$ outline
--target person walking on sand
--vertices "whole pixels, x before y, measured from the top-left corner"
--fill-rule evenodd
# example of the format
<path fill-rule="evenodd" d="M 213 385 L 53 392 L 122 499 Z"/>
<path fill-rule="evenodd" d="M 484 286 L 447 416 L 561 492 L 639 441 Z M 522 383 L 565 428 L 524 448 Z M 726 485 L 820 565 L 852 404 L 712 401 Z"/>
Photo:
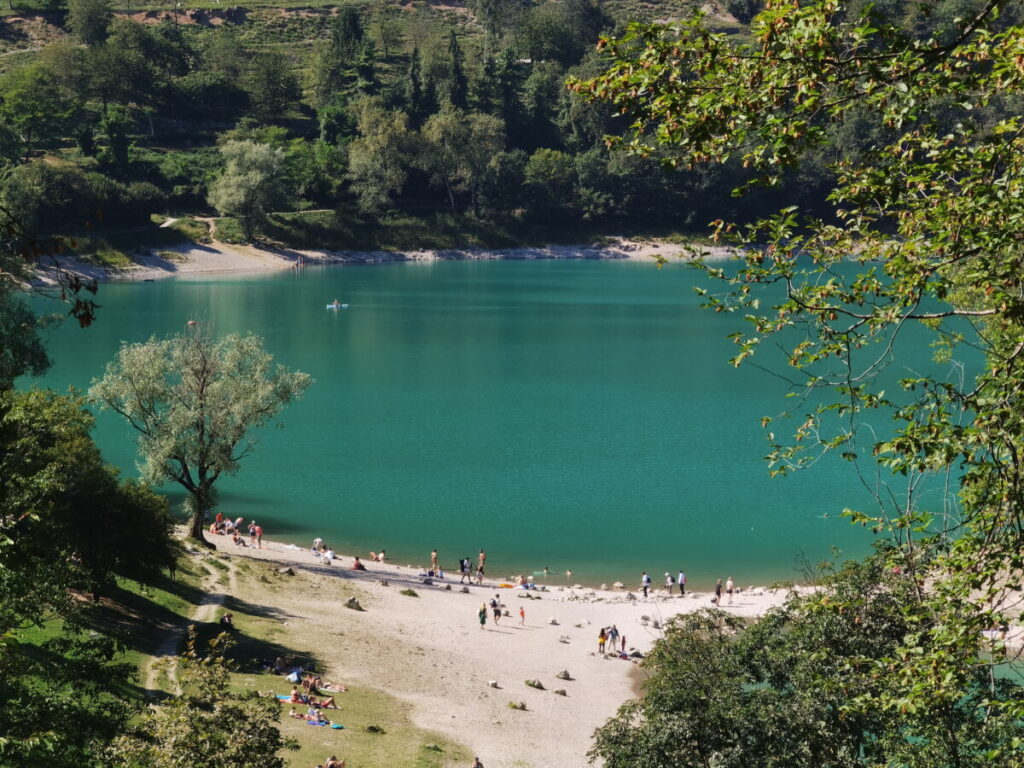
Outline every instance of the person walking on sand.
<path fill-rule="evenodd" d="M 481 547 L 478 557 L 478 570 L 483 571 L 485 565 L 486 559 L 486 555 L 485 551 Z"/>
<path fill-rule="evenodd" d="M 501 614 L 501 607 L 499 595 L 495 595 L 490 602 L 493 615 L 493 621 L 497 627 Z"/>
<path fill-rule="evenodd" d="M 438 568 L 438 557 L 437 550 L 438 549 L 434 548 L 431 553 L 431 569 L 437 572 Z"/>
<path fill-rule="evenodd" d="M 257 548 L 262 549 L 262 539 L 263 531 L 262 527 L 258 525 L 254 525 L 255 531 L 255 536 Z"/>
<path fill-rule="evenodd" d="M 254 519 L 248 526 L 249 544 L 250 547 L 255 547 L 256 541 L 256 523 Z"/>
<path fill-rule="evenodd" d="M 686 575 L 681 568 L 678 575 L 678 581 L 680 592 L 681 597 L 685 596 L 686 579 Z"/>
<path fill-rule="evenodd" d="M 651 584 L 651 577 L 643 570 L 641 580 L 641 588 L 643 592 L 644 598 L 648 597 L 648 591 Z"/>
<path fill-rule="evenodd" d="M 480 629 L 484 630 L 486 626 L 487 614 L 487 607 L 486 603 L 482 603 L 480 608 L 478 612 L 478 617 L 480 625 Z"/>
<path fill-rule="evenodd" d="M 671 596 L 675 582 L 673 577 L 669 572 L 665 572 L 665 583 L 667 592 L 669 596 Z"/>
<path fill-rule="evenodd" d="M 607 640 L 607 635 L 605 630 L 606 629 L 602 627 L 599 632 L 598 641 L 599 648 L 599 652 L 601 656 L 605 656 L 605 647 Z"/>
<path fill-rule="evenodd" d="M 519 610 L 520 620 L 520 625 L 523 626 L 525 625 L 525 608 L 521 606 Z"/>
<path fill-rule="evenodd" d="M 733 580 L 731 576 L 728 576 L 726 584 L 726 590 L 728 597 L 728 604 L 732 606 L 733 600 L 734 588 L 734 584 Z"/>
<path fill-rule="evenodd" d="M 717 581 L 715 588 L 715 594 L 712 602 L 719 606 L 721 605 L 722 589 L 722 582 L 720 578 Z"/>

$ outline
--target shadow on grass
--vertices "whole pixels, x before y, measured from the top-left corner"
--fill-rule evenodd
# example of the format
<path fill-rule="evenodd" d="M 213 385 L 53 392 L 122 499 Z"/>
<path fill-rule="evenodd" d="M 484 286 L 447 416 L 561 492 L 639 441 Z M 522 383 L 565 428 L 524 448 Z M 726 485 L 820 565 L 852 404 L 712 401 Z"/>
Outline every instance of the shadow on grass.
<path fill-rule="evenodd" d="M 284 657 L 290 665 L 298 665 L 315 670 L 319 661 L 312 655 L 298 653 L 289 647 L 273 641 L 256 637 L 247 633 L 241 628 L 227 629 L 217 622 L 208 622 L 195 625 L 197 647 L 201 653 L 208 647 L 211 640 L 224 631 L 233 642 L 225 657 L 235 664 L 236 671 L 244 673 L 259 673 L 269 671 L 278 657 Z"/>

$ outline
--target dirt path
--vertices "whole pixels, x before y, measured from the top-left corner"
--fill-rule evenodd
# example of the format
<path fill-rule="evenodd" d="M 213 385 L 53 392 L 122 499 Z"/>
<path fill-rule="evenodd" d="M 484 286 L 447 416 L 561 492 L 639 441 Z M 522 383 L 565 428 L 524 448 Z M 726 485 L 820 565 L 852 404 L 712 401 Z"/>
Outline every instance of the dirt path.
<path fill-rule="evenodd" d="M 156 698 L 156 694 L 160 689 L 158 684 L 161 674 L 165 673 L 171 684 L 171 693 L 180 694 L 180 688 L 177 678 L 177 655 L 183 638 L 190 625 L 210 622 L 229 594 L 234 594 L 237 590 L 236 570 L 233 563 L 228 562 L 226 574 L 204 567 L 208 572 L 199 587 L 204 594 L 191 616 L 165 637 L 155 653 L 144 665 L 143 686 L 150 698 Z M 227 587 L 226 591 L 218 591 L 218 585 L 226 575 Z"/>

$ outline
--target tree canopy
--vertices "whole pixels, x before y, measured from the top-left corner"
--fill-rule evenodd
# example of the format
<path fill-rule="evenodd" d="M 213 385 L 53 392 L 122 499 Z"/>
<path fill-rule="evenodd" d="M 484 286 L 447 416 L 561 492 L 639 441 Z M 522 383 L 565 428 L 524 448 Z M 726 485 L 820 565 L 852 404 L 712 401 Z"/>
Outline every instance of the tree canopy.
<path fill-rule="evenodd" d="M 170 479 L 187 490 L 190 536 L 203 542 L 203 523 L 207 512 L 216 505 L 216 481 L 223 475 L 237 472 L 243 459 L 256 447 L 250 431 L 271 421 L 283 407 L 301 394 L 312 381 L 307 374 L 272 365 L 272 358 L 263 348 L 262 340 L 254 335 L 216 337 L 205 329 L 194 325 L 186 333 L 136 344 L 124 344 L 102 378 L 94 381 L 89 393 L 103 406 L 123 416 L 138 433 L 143 477 L 152 483 Z"/>
<path fill-rule="evenodd" d="M 705 266 L 723 285 L 706 296 L 714 310 L 743 313 L 751 330 L 736 334 L 737 365 L 777 344 L 794 371 L 791 440 L 766 416 L 772 471 L 783 474 L 804 467 L 825 451 L 839 452 L 878 492 L 874 509 L 849 510 L 852 519 L 887 535 L 896 546 L 886 554 L 892 567 L 912 576 L 919 611 L 891 652 L 873 662 L 875 673 L 889 678 L 890 688 L 857 694 L 884 713 L 955 707 L 965 696 L 968 670 L 1005 661 L 999 654 L 985 661 L 982 631 L 1003 625 L 1021 587 L 1024 540 L 1024 425 L 1017 408 L 1024 386 L 1024 299 L 1020 224 L 1024 217 L 1024 125 L 1017 109 L 1024 84 L 1024 35 L 1017 4 L 1001 0 L 961 3 L 962 13 L 933 20 L 916 3 L 875 5 L 828 0 L 769 0 L 752 22 L 749 40 L 738 42 L 708 29 L 699 15 L 679 24 L 637 25 L 604 47 L 611 63 L 605 75 L 573 84 L 580 94 L 610 103 L 632 122 L 632 131 L 611 143 L 676 168 L 740 161 L 752 174 L 738 194 L 781 184 L 803 163 L 823 161 L 833 186 L 824 204 L 790 206 L 748 224 L 724 218 L 712 223 L 713 237 L 738 247 L 743 262 L 737 270 Z M 897 346 L 907 336 L 936 348 L 936 370 L 902 377 L 894 388 L 883 383 Z M 869 115 L 878 127 L 860 147 L 837 147 L 835 137 Z M 999 710 L 1024 713 L 1024 698 L 1016 692 Z M 768 305 L 766 291 L 778 288 L 784 297 Z M 944 482 L 959 492 L 928 495 Z"/>
<path fill-rule="evenodd" d="M 884 697 L 902 696 L 900 676 L 879 673 L 879 664 L 888 665 L 927 614 L 912 575 L 893 571 L 885 551 L 862 562 L 849 561 L 818 591 L 790 595 L 786 603 L 750 625 L 722 610 L 705 610 L 671 619 L 662 638 L 643 663 L 648 672 L 642 697 L 621 707 L 618 715 L 598 730 L 591 754 L 610 768 L 703 768 L 707 767 L 852 768 L 875 766 L 933 767 L 1019 764 L 1019 742 L 1024 732 L 1013 705 L 1024 693 L 1020 684 L 1009 679 L 993 679 L 984 664 L 964 669 L 957 681 L 963 695 L 954 701 L 942 699 L 894 710 L 873 706 Z"/>

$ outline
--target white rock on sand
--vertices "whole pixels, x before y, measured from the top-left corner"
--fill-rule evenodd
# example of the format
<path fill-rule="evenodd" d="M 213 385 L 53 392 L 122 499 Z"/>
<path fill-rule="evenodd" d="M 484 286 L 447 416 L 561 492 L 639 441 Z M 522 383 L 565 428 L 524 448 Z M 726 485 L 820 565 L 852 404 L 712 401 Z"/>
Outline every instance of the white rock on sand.
<path fill-rule="evenodd" d="M 357 587 L 362 613 L 322 599 L 319 590 L 310 590 L 308 598 L 289 596 L 289 629 L 305 624 L 313 634 L 325 638 L 342 636 L 336 658 L 324 658 L 330 676 L 382 689 L 411 704 L 416 725 L 441 732 L 466 746 L 490 768 L 585 768 L 594 729 L 615 713 L 619 706 L 635 694 L 640 672 L 635 662 L 598 656 L 598 628 L 616 625 L 628 648 L 647 653 L 661 633 L 652 627 L 679 612 L 691 612 L 710 605 L 709 593 L 694 599 L 629 600 L 623 593 L 582 590 L 539 592 L 497 588 L 494 583 L 471 587 L 468 594 L 460 592 L 457 578 L 423 585 L 418 569 L 366 561 L 367 572 L 349 571 L 353 558 L 344 556 L 327 567 L 309 551 L 265 541 L 263 550 L 235 547 L 227 537 L 213 536 L 218 549 L 229 554 L 267 559 L 324 577 L 333 576 Z M 784 600 L 784 591 L 760 596 L 740 595 L 728 610 L 739 616 L 755 617 Z M 488 612 L 486 631 L 480 631 L 477 615 L 480 605 L 497 594 L 512 615 L 495 626 Z M 561 670 L 572 670 L 572 680 L 562 684 L 556 677 Z M 510 700 L 527 702 L 526 712 L 509 709 Z M 414 588 L 420 599 L 402 596 L 400 589 Z M 540 680 L 546 691 L 526 686 L 527 680 Z M 525 608 L 525 626 L 519 626 L 519 607 Z M 554 688 L 565 688 L 566 696 L 553 694 Z M 653 619 L 643 627 L 641 615 Z"/>

